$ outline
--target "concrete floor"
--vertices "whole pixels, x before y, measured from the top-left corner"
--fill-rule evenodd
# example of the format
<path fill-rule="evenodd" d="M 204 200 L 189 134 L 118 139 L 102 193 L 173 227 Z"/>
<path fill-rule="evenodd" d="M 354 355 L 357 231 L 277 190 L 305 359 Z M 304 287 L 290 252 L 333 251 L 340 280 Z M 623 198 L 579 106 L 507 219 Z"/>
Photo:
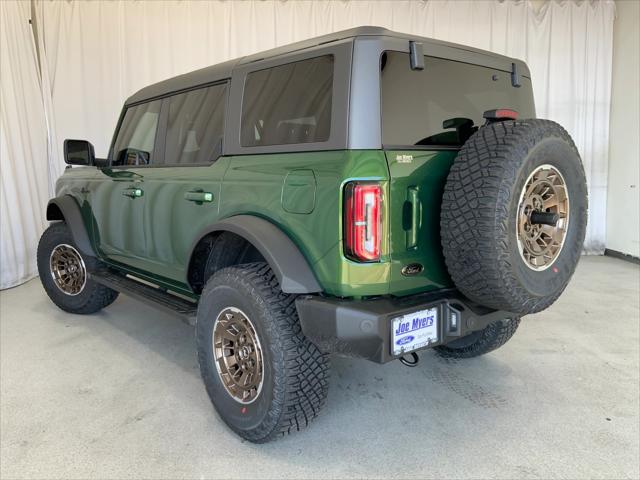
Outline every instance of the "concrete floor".
<path fill-rule="evenodd" d="M 585 257 L 567 291 L 550 310 L 525 319 L 515 337 L 503 348 L 482 358 L 458 362 L 440 360 L 430 352 L 422 354 L 419 366 L 411 370 L 396 362 L 381 366 L 359 360 L 335 358 L 327 408 L 309 430 L 273 443 L 257 446 L 240 440 L 216 416 L 199 378 L 192 328 L 124 296 L 100 314 L 86 317 L 64 314 L 49 301 L 37 280 L 0 293 L 0 394 L 0 478 L 278 478 L 639 478 L 639 266 L 606 257 Z"/>

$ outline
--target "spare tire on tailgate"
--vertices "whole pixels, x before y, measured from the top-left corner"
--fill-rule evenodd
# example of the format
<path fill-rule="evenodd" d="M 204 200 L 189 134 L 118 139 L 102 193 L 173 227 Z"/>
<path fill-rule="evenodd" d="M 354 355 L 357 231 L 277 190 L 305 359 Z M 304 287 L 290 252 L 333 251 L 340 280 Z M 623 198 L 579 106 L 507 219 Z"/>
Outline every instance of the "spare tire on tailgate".
<path fill-rule="evenodd" d="M 449 272 L 457 288 L 470 299 L 488 307 L 520 314 L 534 313 L 549 307 L 564 290 L 574 271 L 582 249 L 587 219 L 587 191 L 584 171 L 579 154 L 569 134 L 559 125 L 552 121 L 533 119 L 492 123 L 479 129 L 462 147 L 449 173 L 444 190 L 441 213 L 441 236 L 444 255 Z"/>

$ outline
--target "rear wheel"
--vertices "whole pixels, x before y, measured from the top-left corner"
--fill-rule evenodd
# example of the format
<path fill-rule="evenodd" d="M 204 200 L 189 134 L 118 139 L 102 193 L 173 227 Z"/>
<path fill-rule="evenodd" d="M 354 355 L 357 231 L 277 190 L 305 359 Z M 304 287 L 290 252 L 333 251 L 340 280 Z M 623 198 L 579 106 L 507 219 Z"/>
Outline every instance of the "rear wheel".
<path fill-rule="evenodd" d="M 50 225 L 41 236 L 37 252 L 37 262 L 39 274 L 43 287 L 50 298 L 58 307 L 67 312 L 79 314 L 90 314 L 98 311 L 114 302 L 119 293 L 95 282 L 90 278 L 88 272 L 98 267 L 98 259 L 83 256 L 76 247 L 71 233 L 65 222 L 57 222 Z"/>
<path fill-rule="evenodd" d="M 483 329 L 447 344 L 435 347 L 436 352 L 442 357 L 451 358 L 470 358 L 482 355 L 490 352 L 502 346 L 515 334 L 520 322 L 520 317 L 512 319 L 506 319 L 494 322 Z"/>
<path fill-rule="evenodd" d="M 215 273 L 205 285 L 198 307 L 196 331 L 199 363 L 202 377 L 213 405 L 224 421 L 238 434 L 249 441 L 261 443 L 306 427 L 318 414 L 325 403 L 328 390 L 328 356 L 323 354 L 302 334 L 295 305 L 295 296 L 281 292 L 277 279 L 267 264 L 261 262 L 224 268 Z"/>

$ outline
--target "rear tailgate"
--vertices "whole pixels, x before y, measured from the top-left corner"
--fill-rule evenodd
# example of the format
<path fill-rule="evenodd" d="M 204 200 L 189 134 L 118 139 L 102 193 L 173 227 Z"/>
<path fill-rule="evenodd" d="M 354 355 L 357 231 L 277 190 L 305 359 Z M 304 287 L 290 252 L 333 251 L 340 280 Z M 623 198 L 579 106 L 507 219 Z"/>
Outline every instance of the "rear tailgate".
<path fill-rule="evenodd" d="M 440 240 L 440 206 L 446 177 L 458 150 L 407 150 L 403 151 L 387 150 L 385 152 L 390 172 L 389 218 L 390 244 L 389 250 L 392 263 L 390 281 L 390 292 L 399 295 L 450 287 L 452 283 L 445 266 Z"/>
<path fill-rule="evenodd" d="M 392 266 L 389 292 L 400 295 L 452 286 L 444 261 L 440 239 L 440 208 L 446 177 L 459 149 L 476 129 L 484 124 L 483 113 L 488 110 L 509 109 L 519 112 L 521 118 L 535 118 L 535 111 L 530 79 L 516 74 L 511 62 L 504 62 L 503 69 L 466 62 L 487 60 L 483 56 L 471 55 L 462 61 L 425 55 L 423 69 L 412 69 L 408 52 L 386 51 L 381 58 L 381 100 L 382 140 L 390 173 L 389 186 L 390 255 Z M 460 52 L 450 54 L 460 58 Z"/>

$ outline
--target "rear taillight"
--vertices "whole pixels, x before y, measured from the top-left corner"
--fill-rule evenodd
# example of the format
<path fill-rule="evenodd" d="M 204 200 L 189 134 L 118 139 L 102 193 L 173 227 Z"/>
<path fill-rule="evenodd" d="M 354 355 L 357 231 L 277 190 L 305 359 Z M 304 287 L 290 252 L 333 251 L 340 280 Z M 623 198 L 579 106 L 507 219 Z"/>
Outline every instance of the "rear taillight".
<path fill-rule="evenodd" d="M 379 261 L 381 254 L 382 222 L 382 188 L 379 184 L 358 182 L 351 182 L 345 186 L 344 205 L 344 250 L 347 257 L 356 261 L 369 262 Z"/>

